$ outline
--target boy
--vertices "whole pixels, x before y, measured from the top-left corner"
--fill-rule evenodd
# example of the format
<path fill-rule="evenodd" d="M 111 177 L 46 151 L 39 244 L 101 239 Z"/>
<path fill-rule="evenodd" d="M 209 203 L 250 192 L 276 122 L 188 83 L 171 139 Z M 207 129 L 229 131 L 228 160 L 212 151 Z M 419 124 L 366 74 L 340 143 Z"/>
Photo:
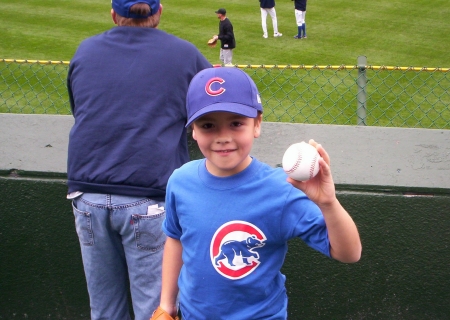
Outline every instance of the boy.
<path fill-rule="evenodd" d="M 231 319 L 235 320 L 252 319 L 287 319 L 287 297 L 284 284 L 285 276 L 280 272 L 287 250 L 287 241 L 298 236 L 310 246 L 328 256 L 343 262 L 349 263 L 358 261 L 361 253 L 361 245 L 357 229 L 353 221 L 337 199 L 329 165 L 329 156 L 321 145 L 311 140 L 321 156 L 319 173 L 311 180 L 303 182 L 292 180 L 279 168 L 272 168 L 249 155 L 254 139 L 260 136 L 263 111 L 256 85 L 246 73 L 239 69 L 222 67 L 203 70 L 194 77 L 189 87 L 187 97 L 188 126 L 192 126 L 193 136 L 205 158 L 190 162 L 174 172 L 168 183 L 166 201 L 166 217 L 162 227 L 168 238 L 164 248 L 161 301 L 159 311 L 164 310 L 174 317 L 177 313 L 177 295 L 179 291 L 179 306 L 183 319 Z"/>

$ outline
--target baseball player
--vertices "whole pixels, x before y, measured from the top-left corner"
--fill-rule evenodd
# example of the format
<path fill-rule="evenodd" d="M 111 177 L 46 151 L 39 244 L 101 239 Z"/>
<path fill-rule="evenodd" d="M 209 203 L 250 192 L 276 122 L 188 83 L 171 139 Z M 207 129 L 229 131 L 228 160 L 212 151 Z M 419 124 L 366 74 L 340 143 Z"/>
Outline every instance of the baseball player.
<path fill-rule="evenodd" d="M 296 39 L 300 39 L 307 38 L 306 31 L 306 21 L 305 23 L 306 10 L 307 0 L 292 0 L 295 1 L 295 16 L 298 30 L 298 34 L 293 37 Z"/>
<path fill-rule="evenodd" d="M 275 7 L 275 0 L 260 0 L 260 5 L 262 24 L 263 34 L 263 38 L 268 38 L 267 24 L 266 22 L 268 13 L 269 14 L 272 20 L 273 29 L 274 33 L 274 37 L 281 37 L 283 33 L 279 33 L 278 30 L 277 19 Z"/>
<path fill-rule="evenodd" d="M 221 41 L 220 58 L 221 62 L 225 65 L 231 65 L 232 63 L 233 50 L 236 46 L 235 35 L 234 36 L 233 26 L 231 22 L 227 17 L 225 8 L 220 8 L 215 12 L 219 20 L 219 34 L 212 37 L 212 39 L 219 40 Z"/>

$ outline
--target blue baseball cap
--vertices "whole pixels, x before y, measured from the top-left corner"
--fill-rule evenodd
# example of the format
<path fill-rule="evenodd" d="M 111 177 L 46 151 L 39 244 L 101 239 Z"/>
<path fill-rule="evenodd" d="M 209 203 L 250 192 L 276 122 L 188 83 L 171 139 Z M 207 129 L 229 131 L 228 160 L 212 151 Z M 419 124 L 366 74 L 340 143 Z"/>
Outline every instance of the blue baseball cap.
<path fill-rule="evenodd" d="M 111 0 L 112 7 L 116 13 L 123 17 L 128 18 L 137 18 L 139 19 L 146 18 L 155 14 L 159 11 L 160 5 L 160 0 Z M 134 5 L 140 3 L 148 4 L 152 10 L 148 16 L 144 16 L 130 13 L 130 8 Z"/>
<path fill-rule="evenodd" d="M 259 112 L 263 112 L 260 96 L 257 88 L 253 80 L 243 71 L 237 68 L 225 67 L 205 69 L 196 74 L 189 85 L 187 96 L 187 110 L 188 120 L 186 126 L 187 127 L 194 121 L 200 117 L 208 113 L 221 111 L 235 113 L 251 118 L 256 118 Z"/>

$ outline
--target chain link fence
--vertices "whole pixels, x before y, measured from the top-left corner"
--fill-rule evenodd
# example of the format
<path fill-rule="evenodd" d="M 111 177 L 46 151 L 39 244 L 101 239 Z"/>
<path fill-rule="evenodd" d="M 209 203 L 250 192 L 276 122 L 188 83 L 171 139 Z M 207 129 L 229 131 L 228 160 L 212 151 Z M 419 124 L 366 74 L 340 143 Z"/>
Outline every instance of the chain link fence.
<path fill-rule="evenodd" d="M 264 121 L 321 124 L 354 125 L 443 129 L 450 129 L 450 68 L 367 66 L 365 57 L 359 57 L 356 66 L 325 66 L 289 65 L 285 66 L 269 65 L 235 65 L 249 74 L 258 86 L 264 106 Z M 0 59 L 0 113 L 47 114 L 56 114 L 67 115 L 71 113 L 66 86 L 66 79 L 69 61 L 47 61 Z"/>

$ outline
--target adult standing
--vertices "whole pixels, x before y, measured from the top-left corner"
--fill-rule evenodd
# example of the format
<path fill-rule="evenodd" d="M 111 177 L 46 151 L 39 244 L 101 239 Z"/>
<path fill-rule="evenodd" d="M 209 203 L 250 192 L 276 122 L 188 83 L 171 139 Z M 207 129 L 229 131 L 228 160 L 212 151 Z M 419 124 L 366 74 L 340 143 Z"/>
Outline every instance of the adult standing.
<path fill-rule="evenodd" d="M 162 11 L 160 0 L 112 0 L 111 18 L 117 26 L 101 34 L 88 38 L 81 43 L 70 63 L 67 83 L 70 103 L 75 121 L 70 133 L 68 152 L 68 199 L 72 199 L 73 209 L 90 299 L 91 319 L 130 319 L 127 295 L 129 282 L 135 320 L 148 320 L 160 301 L 162 252 L 166 238 L 161 228 L 165 216 L 164 203 L 167 181 L 173 171 L 189 160 L 185 125 L 187 116 L 185 106 L 188 85 L 196 73 L 212 66 L 200 52 L 190 43 L 157 29 Z"/>
<path fill-rule="evenodd" d="M 297 39 L 307 38 L 306 31 L 306 24 L 305 20 L 306 12 L 307 0 L 292 0 L 295 1 L 295 15 L 297 26 L 298 34 L 293 37 Z"/>
<path fill-rule="evenodd" d="M 221 41 L 220 59 L 224 65 L 232 64 L 233 49 L 234 49 L 236 45 L 235 42 L 235 38 L 233 28 L 231 21 L 227 18 L 226 13 L 226 9 L 221 8 L 215 11 L 219 20 L 220 20 L 219 25 L 219 34 L 212 37 L 217 40 L 217 39 Z"/>
<path fill-rule="evenodd" d="M 268 38 L 267 23 L 266 24 L 267 16 L 268 15 L 270 15 L 272 22 L 274 37 L 281 37 L 282 35 L 283 34 L 278 32 L 278 28 L 276 12 L 275 7 L 275 0 L 260 0 L 260 5 L 262 24 L 263 34 L 263 38 Z"/>

